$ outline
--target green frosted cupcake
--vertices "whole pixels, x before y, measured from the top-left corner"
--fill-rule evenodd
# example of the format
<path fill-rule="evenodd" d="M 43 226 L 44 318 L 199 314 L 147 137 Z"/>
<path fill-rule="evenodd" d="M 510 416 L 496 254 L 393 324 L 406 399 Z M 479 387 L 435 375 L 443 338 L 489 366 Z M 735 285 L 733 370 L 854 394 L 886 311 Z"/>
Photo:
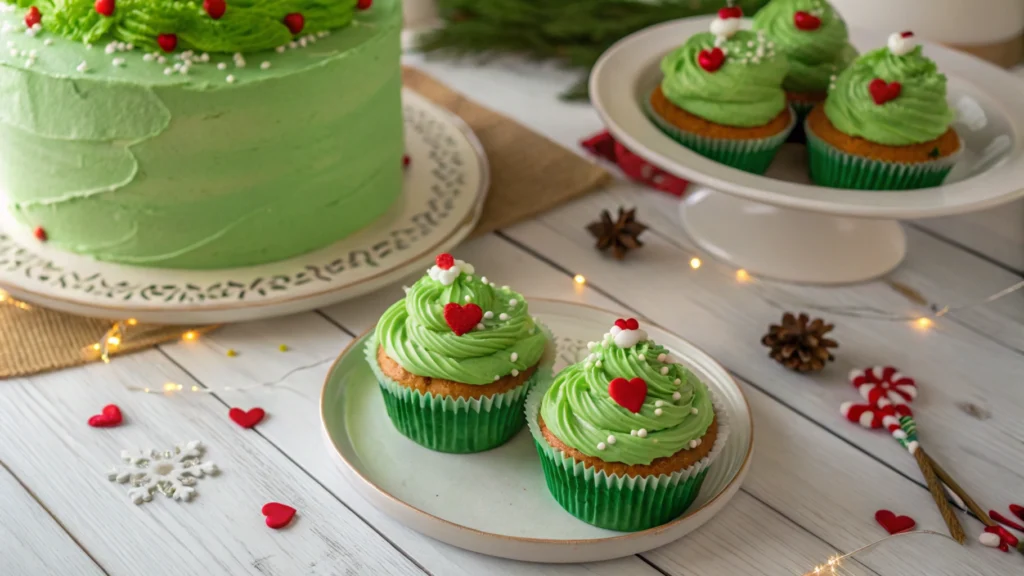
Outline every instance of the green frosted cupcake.
<path fill-rule="evenodd" d="M 386 310 L 366 345 L 367 360 L 379 381 L 390 419 L 401 433 L 427 448 L 444 452 L 465 453 L 487 450 L 505 443 L 525 425 L 523 407 L 530 388 L 543 376 L 547 367 L 540 364 L 550 338 L 529 314 L 524 297 L 505 286 L 498 288 L 485 277 L 475 276 L 473 266 L 442 253 L 432 268 L 408 290 L 406 296 Z"/>
<path fill-rule="evenodd" d="M 728 430 L 723 411 L 715 407 L 709 389 L 686 368 L 670 359 L 668 350 L 650 341 L 635 319 L 618 320 L 600 342 L 590 342 L 591 354 L 583 361 L 565 368 L 549 386 L 540 386 L 532 392 L 527 404 L 527 416 L 550 492 L 562 507 L 582 521 L 604 528 L 622 531 L 637 531 L 664 524 L 680 516 L 695 501 L 707 471 L 727 439 Z"/>
<path fill-rule="evenodd" d="M 954 113 L 947 102 L 946 77 L 939 73 L 934 62 L 924 56 L 909 32 L 892 34 L 886 47 L 864 54 L 841 74 L 830 89 L 826 102 L 813 110 L 805 122 L 812 180 L 822 186 L 870 190 L 894 190 L 924 188 L 940 185 L 955 164 L 962 150 L 960 138 L 952 127 Z"/>
<path fill-rule="evenodd" d="M 783 87 L 790 103 L 802 121 L 815 105 L 825 100 L 830 82 L 856 58 L 858 51 L 849 43 L 846 24 L 832 6 L 824 0 L 772 0 L 753 17 L 753 30 L 765 32 L 770 40 L 767 46 L 788 58 L 789 70 L 783 82 Z"/>
<path fill-rule="evenodd" d="M 761 33 L 739 30 L 741 13 L 738 7 L 722 9 L 711 25 L 711 32 L 693 35 L 684 45 L 665 56 L 661 62 L 663 80 L 646 101 L 645 108 L 652 121 L 666 134 L 697 153 L 732 167 L 758 174 L 765 172 L 796 123 L 796 117 L 788 105 L 782 83 L 788 71 L 787 59 L 768 46 L 770 41 Z"/>

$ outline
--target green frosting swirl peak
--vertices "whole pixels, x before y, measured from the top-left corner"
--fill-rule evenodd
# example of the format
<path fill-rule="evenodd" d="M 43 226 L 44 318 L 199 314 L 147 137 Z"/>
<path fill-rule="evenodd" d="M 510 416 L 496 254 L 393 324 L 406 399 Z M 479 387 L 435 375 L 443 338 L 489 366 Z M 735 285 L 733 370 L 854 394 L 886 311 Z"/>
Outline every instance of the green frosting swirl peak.
<path fill-rule="evenodd" d="M 225 0 L 226 8 L 220 19 L 213 19 L 203 8 L 203 0 L 115 0 L 113 15 L 105 16 L 96 11 L 93 0 L 13 0 L 20 7 L 36 6 L 41 12 L 43 30 L 71 39 L 94 44 L 110 41 L 120 41 L 150 50 L 158 50 L 157 35 L 174 34 L 178 37 L 177 49 L 211 52 L 252 52 L 270 49 L 289 43 L 295 37 L 284 22 L 286 15 L 296 13 L 303 15 L 304 25 L 300 34 L 305 35 L 345 27 L 352 21 L 357 0 Z"/>
<path fill-rule="evenodd" d="M 608 335 L 592 349 L 592 353 L 585 361 L 569 366 L 559 373 L 541 401 L 540 414 L 546 427 L 565 444 L 585 454 L 609 462 L 620 462 L 630 465 L 646 465 L 658 458 L 670 456 L 691 446 L 691 442 L 701 438 L 707 431 L 714 417 L 711 398 L 706 386 L 681 364 L 672 363 L 667 357 L 669 351 L 649 340 L 644 340 L 629 348 L 619 348 Z M 647 383 L 647 395 L 639 412 L 635 413 L 617 403 L 609 394 L 609 382 L 618 377 L 628 379 L 640 377 Z"/>
<path fill-rule="evenodd" d="M 782 86 L 789 92 L 825 92 L 828 88 L 831 77 L 844 70 L 857 55 L 856 49 L 849 44 L 846 24 L 832 6 L 823 0 L 772 0 L 753 17 L 753 29 L 765 31 L 775 44 L 776 48 L 789 59 L 790 70 Z M 799 29 L 794 22 L 796 12 L 804 12 L 816 16 L 820 21 L 820 26 L 813 30 Z"/>
<path fill-rule="evenodd" d="M 955 116 L 947 102 L 946 77 L 938 72 L 935 63 L 922 55 L 922 50 L 919 46 L 904 56 L 895 55 L 887 48 L 878 49 L 861 56 L 838 78 L 825 103 L 825 113 L 836 128 L 847 135 L 862 137 L 870 141 L 891 146 L 904 146 L 930 141 L 938 138 L 947 131 Z M 898 97 L 883 104 L 876 104 L 869 90 L 871 82 L 879 78 L 889 83 L 898 81 L 902 87 Z"/>
<path fill-rule="evenodd" d="M 461 383 L 478 385 L 489 384 L 515 370 L 524 371 L 540 362 L 546 343 L 546 336 L 535 324 L 522 295 L 506 287 L 495 288 L 478 276 L 463 272 L 447 284 L 428 275 L 417 281 L 408 291 L 407 295 L 385 311 L 376 328 L 375 337 L 389 356 L 410 372 L 420 376 L 446 379 Z M 468 302 L 478 305 L 484 312 L 483 329 L 475 329 L 457 336 L 445 321 L 444 306 L 452 302 L 463 305 Z"/>
<path fill-rule="evenodd" d="M 786 59 L 767 47 L 768 40 L 763 36 L 749 31 L 739 31 L 719 46 L 727 54 L 720 68 L 712 72 L 704 70 L 697 62 L 701 51 L 715 49 L 715 35 L 704 33 L 693 35 L 684 45 L 665 56 L 660 64 L 664 76 L 661 87 L 667 99 L 687 112 L 722 125 L 741 127 L 753 127 L 766 125 L 786 108 L 786 97 L 781 85 L 788 69 Z"/>

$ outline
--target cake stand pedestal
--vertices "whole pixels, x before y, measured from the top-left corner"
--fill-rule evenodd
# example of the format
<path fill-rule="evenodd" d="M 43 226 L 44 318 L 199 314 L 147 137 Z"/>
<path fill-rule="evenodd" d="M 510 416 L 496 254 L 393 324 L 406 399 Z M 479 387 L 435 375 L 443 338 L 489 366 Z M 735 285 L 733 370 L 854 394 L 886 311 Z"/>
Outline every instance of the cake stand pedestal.
<path fill-rule="evenodd" d="M 800 283 L 829 284 L 844 284 L 870 280 L 884 275 L 901 263 L 906 251 L 905 235 L 898 222 L 890 220 L 876 220 L 827 215 L 778 207 L 746 200 L 699 186 L 691 185 L 685 199 L 680 205 L 681 218 L 686 232 L 703 249 L 717 258 L 755 275 Z"/>

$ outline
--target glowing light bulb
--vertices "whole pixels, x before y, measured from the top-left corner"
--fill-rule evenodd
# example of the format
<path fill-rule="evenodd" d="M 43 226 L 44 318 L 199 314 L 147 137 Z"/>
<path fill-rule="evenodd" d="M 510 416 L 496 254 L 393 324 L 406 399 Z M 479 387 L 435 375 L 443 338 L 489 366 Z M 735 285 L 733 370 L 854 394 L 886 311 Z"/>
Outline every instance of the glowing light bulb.
<path fill-rule="evenodd" d="M 110 336 L 107 340 L 108 345 L 113 346 L 117 346 L 121 343 L 121 339 L 117 336 Z"/>
<path fill-rule="evenodd" d="M 90 347 L 94 350 L 99 351 L 101 346 L 99 343 L 95 343 Z"/>
<path fill-rule="evenodd" d="M 138 323 L 137 319 L 133 318 L 129 318 L 126 322 L 126 324 L 130 326 L 134 326 Z"/>
<path fill-rule="evenodd" d="M 170 382 L 163 384 L 163 390 L 166 392 L 171 392 L 175 390 L 176 390 L 177 386 L 176 384 Z"/>
<path fill-rule="evenodd" d="M 579 274 L 578 274 L 574 276 L 574 282 L 579 285 L 582 285 L 586 283 L 586 279 L 583 275 Z"/>
<path fill-rule="evenodd" d="M 750 276 L 748 272 L 744 269 L 740 269 L 736 271 L 736 278 L 738 282 L 742 283 L 750 281 Z"/>
<path fill-rule="evenodd" d="M 199 335 L 197 332 L 193 331 L 188 331 L 188 332 L 183 333 L 182 338 L 187 341 L 193 341 L 197 339 Z"/>
<path fill-rule="evenodd" d="M 197 392 L 199 391 L 199 387 L 195 385 L 194 384 L 191 388 L 192 393 L 193 392 Z"/>
<path fill-rule="evenodd" d="M 930 318 L 925 317 L 921 317 L 913 321 L 916 327 L 921 330 L 926 330 L 932 327 L 934 323 Z"/>
<path fill-rule="evenodd" d="M 689 264 L 692 269 L 699 269 L 702 263 L 700 259 L 696 257 L 695 257 L 690 260 Z"/>

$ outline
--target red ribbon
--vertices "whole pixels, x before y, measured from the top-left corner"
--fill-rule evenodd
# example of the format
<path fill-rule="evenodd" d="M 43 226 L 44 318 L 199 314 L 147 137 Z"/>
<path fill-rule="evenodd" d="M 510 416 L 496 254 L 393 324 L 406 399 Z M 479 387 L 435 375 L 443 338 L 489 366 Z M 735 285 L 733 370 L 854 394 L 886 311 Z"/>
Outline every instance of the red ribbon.
<path fill-rule="evenodd" d="M 688 182 L 671 174 L 652 164 L 629 150 L 615 139 L 608 131 L 603 131 L 580 142 L 581 146 L 593 154 L 617 164 L 624 174 L 633 180 L 644 184 L 652 188 L 680 197 L 684 194 Z"/>

